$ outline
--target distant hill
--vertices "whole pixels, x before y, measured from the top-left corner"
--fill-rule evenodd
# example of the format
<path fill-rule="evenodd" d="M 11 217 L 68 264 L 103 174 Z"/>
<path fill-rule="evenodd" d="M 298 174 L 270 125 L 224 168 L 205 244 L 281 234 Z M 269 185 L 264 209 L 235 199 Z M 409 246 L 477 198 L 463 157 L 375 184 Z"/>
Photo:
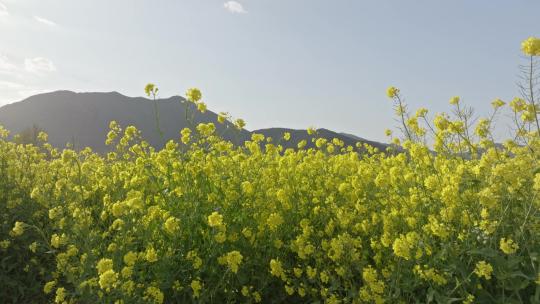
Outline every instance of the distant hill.
<path fill-rule="evenodd" d="M 189 125 L 185 118 L 185 109 L 189 106 L 192 113 L 196 113 L 194 117 L 194 123 L 209 122 L 217 122 L 217 114 L 211 111 L 201 113 L 196 110 L 193 104 L 178 96 L 158 100 L 158 104 L 161 128 L 164 132 L 163 141 L 156 130 L 153 101 L 140 97 L 128 97 L 116 92 L 100 93 L 77 93 L 69 91 L 57 91 L 30 97 L 22 101 L 0 107 L 0 124 L 14 134 L 18 134 L 37 126 L 49 133 L 49 142 L 57 147 L 63 147 L 68 143 L 74 143 L 75 148 L 91 147 L 96 151 L 101 152 L 109 150 L 104 143 L 108 129 L 109 122 L 115 120 L 122 126 L 134 125 L 142 132 L 142 136 L 154 147 L 162 147 L 167 140 L 180 138 L 179 131 Z M 224 138 L 236 143 L 241 143 L 251 138 L 251 133 L 258 133 L 273 137 L 276 141 L 282 138 L 284 132 L 290 132 L 292 139 L 288 142 L 280 142 L 286 147 L 295 147 L 299 141 L 306 139 L 311 147 L 310 137 L 305 130 L 296 130 L 280 128 L 271 128 L 252 131 L 242 130 L 238 133 L 234 132 L 225 132 Z M 353 145 L 357 142 L 365 142 L 379 148 L 385 148 L 385 144 L 368 141 L 356 136 L 343 133 L 338 133 L 325 129 L 318 129 L 318 136 L 330 139 L 338 138 L 344 141 L 346 145 Z M 226 126 L 216 123 L 217 131 L 222 134 Z"/>
<path fill-rule="evenodd" d="M 315 136 L 307 134 L 307 130 L 303 129 L 299 130 L 295 129 L 279 128 L 269 128 L 267 129 L 261 129 L 252 131 L 252 133 L 262 134 L 267 137 L 271 137 L 281 144 L 285 148 L 296 148 L 298 143 L 305 139 L 307 143 L 306 147 L 315 147 L 311 140 Z M 366 143 L 383 151 L 389 145 L 381 143 L 370 141 L 351 135 L 344 133 L 339 133 L 326 129 L 323 128 L 317 129 L 317 133 L 316 137 L 321 137 L 330 140 L 336 138 L 342 140 L 346 146 L 348 145 L 353 146 L 358 142 Z M 289 141 L 281 140 L 286 132 L 291 133 L 291 140 Z"/>

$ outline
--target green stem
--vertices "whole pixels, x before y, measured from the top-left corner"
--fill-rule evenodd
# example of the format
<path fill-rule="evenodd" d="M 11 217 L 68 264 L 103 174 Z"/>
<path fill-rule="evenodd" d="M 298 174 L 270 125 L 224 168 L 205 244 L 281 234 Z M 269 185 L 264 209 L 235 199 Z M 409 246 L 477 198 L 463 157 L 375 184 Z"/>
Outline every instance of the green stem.
<path fill-rule="evenodd" d="M 540 123 L 538 117 L 535 101 L 534 96 L 534 85 L 533 81 L 534 69 L 534 63 L 533 56 L 530 56 L 530 60 L 529 81 L 530 99 L 531 105 L 532 103 L 537 129 L 537 134 L 540 134 Z"/>

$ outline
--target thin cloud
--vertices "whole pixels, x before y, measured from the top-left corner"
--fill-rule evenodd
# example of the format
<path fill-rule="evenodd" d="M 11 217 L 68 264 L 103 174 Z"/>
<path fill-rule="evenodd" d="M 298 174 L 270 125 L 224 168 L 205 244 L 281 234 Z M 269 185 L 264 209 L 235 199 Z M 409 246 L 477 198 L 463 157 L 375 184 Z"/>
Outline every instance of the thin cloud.
<path fill-rule="evenodd" d="M 19 83 L 8 81 L 1 81 L 0 79 L 0 87 L 3 87 L 9 89 L 20 89 L 24 88 L 24 85 Z"/>
<path fill-rule="evenodd" d="M 4 5 L 1 1 L 0 4 L 0 17 L 9 15 L 9 13 L 6 5 Z"/>
<path fill-rule="evenodd" d="M 29 96 L 44 92 L 42 80 L 50 78 L 50 73 L 56 71 L 56 68 L 52 61 L 43 57 L 26 58 L 23 62 L 18 62 L 4 54 L 0 53 L 0 93 L 0 106 L 4 104 L 20 100 Z"/>
<path fill-rule="evenodd" d="M 42 57 L 37 57 L 33 58 L 29 58 L 25 59 L 24 66 L 25 64 L 25 70 L 32 73 L 39 74 L 51 72 L 56 71 L 56 68 L 52 61 L 46 58 Z"/>
<path fill-rule="evenodd" d="M 244 8 L 239 2 L 235 1 L 229 1 L 224 3 L 224 8 L 230 12 L 232 13 L 236 13 L 243 14 L 247 13 L 247 12 Z"/>
<path fill-rule="evenodd" d="M 12 63 L 10 59 L 5 55 L 1 53 L 0 54 L 0 74 L 14 74 L 17 70 L 18 69 L 16 65 Z"/>
<path fill-rule="evenodd" d="M 48 26 L 56 26 L 56 23 L 52 21 L 42 17 L 36 16 L 34 16 L 34 20 L 35 20 L 40 23 L 44 24 Z"/>

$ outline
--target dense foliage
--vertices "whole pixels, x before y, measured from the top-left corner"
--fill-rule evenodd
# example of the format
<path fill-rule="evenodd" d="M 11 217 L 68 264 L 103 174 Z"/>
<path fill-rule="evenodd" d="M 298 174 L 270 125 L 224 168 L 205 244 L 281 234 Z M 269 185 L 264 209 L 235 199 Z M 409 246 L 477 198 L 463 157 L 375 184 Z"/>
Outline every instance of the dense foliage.
<path fill-rule="evenodd" d="M 258 134 L 239 148 L 217 137 L 213 123 L 182 130 L 177 142 L 171 141 L 159 152 L 148 146 L 133 125 L 123 129 L 113 122 L 107 141 L 114 149 L 105 156 L 90 151 L 58 150 L 46 143 L 46 134 L 40 134 L 41 145 L 20 145 L 7 140 L 8 132 L 0 128 L 0 298 L 7 302 L 112 303 L 259 302 L 394 303 L 540 303 L 540 162 L 540 140 L 534 96 L 514 99 L 509 105 L 516 118 L 516 138 L 501 145 L 494 144 L 490 130 L 495 113 L 505 105 L 500 99 L 493 102 L 494 115 L 472 125 L 471 114 L 457 97 L 451 99 L 456 115 L 437 114 L 431 126 L 424 108 L 409 116 L 398 89 L 391 87 L 387 95 L 394 100 L 405 136 L 403 143 L 395 139 L 393 148 L 396 153 L 361 147 L 346 147 L 338 140 L 317 139 L 316 130 L 309 130 L 318 148 L 282 150 L 279 142 L 289 140 L 291 136 L 271 139 Z M 524 42 L 524 50 L 532 58 L 540 53 L 540 44 Z M 201 93 L 195 89 L 188 91 L 188 99 L 200 105 Z M 430 132 L 434 141 L 434 152 L 425 143 Z M 218 124 L 229 119 L 221 114 Z"/>

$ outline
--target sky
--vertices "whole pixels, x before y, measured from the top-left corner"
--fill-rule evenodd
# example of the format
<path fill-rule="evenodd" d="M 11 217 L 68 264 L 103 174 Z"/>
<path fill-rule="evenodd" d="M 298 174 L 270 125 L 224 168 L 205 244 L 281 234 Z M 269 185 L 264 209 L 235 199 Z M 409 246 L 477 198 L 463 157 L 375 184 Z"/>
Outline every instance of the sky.
<path fill-rule="evenodd" d="M 385 141 L 384 129 L 397 126 L 391 104 L 386 95 L 386 87 L 398 86 L 411 110 L 426 106 L 432 113 L 452 110 L 447 100 L 457 95 L 480 116 L 489 114 L 491 101 L 497 97 L 507 101 L 520 94 L 517 87 L 519 65 L 527 62 L 520 50 L 521 41 L 530 36 L 540 36 L 539 0 L 250 0 L 0 0 L 0 105 L 18 101 L 37 93 L 59 90 L 117 92 L 130 96 L 143 96 L 145 83 L 152 82 L 160 88 L 160 97 L 182 95 L 190 87 L 200 87 L 209 109 L 215 112 L 226 111 L 233 116 L 245 119 L 249 130 L 270 127 L 306 128 L 312 126 L 350 133 L 369 139 Z"/>

